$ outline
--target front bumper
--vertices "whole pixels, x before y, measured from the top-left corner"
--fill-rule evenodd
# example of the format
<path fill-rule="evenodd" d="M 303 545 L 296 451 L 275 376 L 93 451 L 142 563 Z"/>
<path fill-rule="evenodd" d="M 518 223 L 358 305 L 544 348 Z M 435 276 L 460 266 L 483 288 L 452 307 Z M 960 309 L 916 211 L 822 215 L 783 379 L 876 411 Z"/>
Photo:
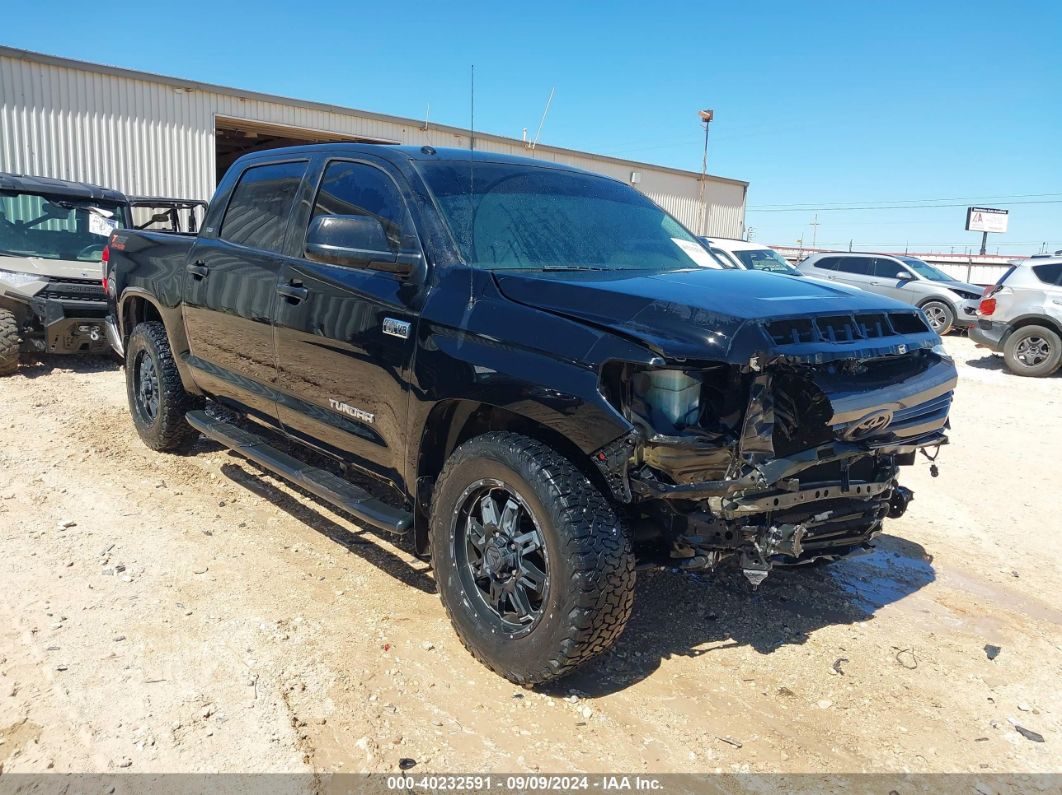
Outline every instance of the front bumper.
<path fill-rule="evenodd" d="M 985 318 L 979 318 L 975 326 L 971 328 L 969 335 L 972 340 L 980 346 L 988 348 L 995 352 L 1002 352 L 1007 329 L 1006 323 L 992 321 Z"/>
<path fill-rule="evenodd" d="M 966 299 L 959 302 L 956 308 L 956 317 L 954 325 L 959 328 L 971 328 L 975 326 L 977 322 L 977 313 L 979 305 L 979 300 L 970 299 Z"/>
<path fill-rule="evenodd" d="M 106 304 L 100 301 L 75 299 L 35 298 L 30 303 L 44 329 L 43 339 L 29 341 L 45 352 L 62 354 L 79 353 L 97 354 L 106 352 L 110 347 L 106 332 Z"/>

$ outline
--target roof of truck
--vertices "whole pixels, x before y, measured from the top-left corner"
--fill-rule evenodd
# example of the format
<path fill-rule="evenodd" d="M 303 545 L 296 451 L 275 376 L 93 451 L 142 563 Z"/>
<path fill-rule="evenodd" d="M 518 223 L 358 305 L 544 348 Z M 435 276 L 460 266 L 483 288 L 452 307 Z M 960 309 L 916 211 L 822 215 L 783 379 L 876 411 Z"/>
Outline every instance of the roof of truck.
<path fill-rule="evenodd" d="M 318 152 L 333 153 L 338 155 L 362 154 L 375 155 L 389 160 L 408 159 L 423 161 L 444 161 L 523 164 L 530 166 L 576 172 L 611 179 L 611 177 L 563 163 L 549 160 L 517 156 L 487 151 L 458 148 L 362 143 L 354 142 L 332 142 L 268 149 L 243 155 L 237 162 L 247 159 L 272 158 L 282 155 Z"/>
<path fill-rule="evenodd" d="M 105 201 L 125 204 L 128 200 L 124 194 L 116 190 L 87 183 L 70 181 L 45 177 L 0 172 L 0 191 L 35 193 L 48 196 L 87 199 L 94 201 Z"/>

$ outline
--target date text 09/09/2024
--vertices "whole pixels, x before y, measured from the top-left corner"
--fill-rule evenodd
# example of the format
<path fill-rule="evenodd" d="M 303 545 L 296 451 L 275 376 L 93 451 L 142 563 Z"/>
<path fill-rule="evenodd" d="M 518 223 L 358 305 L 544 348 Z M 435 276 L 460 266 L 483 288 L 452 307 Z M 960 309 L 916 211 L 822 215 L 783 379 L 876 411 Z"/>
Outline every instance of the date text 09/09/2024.
<path fill-rule="evenodd" d="M 425 775 L 421 776 L 388 776 L 386 785 L 388 790 L 415 791 L 483 791 L 492 790 L 517 792 L 536 791 L 583 791 L 593 789 L 605 791 L 659 791 L 664 789 L 663 782 L 657 777 L 650 776 L 606 775 L 593 776 L 579 775 L 519 775 L 501 776 L 479 775 Z"/>

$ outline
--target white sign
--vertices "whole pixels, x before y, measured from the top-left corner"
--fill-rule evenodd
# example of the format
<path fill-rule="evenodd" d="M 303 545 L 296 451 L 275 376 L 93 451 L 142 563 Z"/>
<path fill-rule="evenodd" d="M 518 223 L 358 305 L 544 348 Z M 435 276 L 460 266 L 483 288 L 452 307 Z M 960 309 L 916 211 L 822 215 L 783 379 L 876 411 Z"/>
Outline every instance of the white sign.
<path fill-rule="evenodd" d="M 115 220 L 98 215 L 94 212 L 90 212 L 88 216 L 89 224 L 89 232 L 94 235 L 109 237 L 111 233 L 117 228 L 117 221 Z"/>
<path fill-rule="evenodd" d="M 1008 223 L 1008 210 L 976 207 L 969 207 L 967 213 L 966 230 L 997 233 L 1003 233 L 1007 231 Z"/>

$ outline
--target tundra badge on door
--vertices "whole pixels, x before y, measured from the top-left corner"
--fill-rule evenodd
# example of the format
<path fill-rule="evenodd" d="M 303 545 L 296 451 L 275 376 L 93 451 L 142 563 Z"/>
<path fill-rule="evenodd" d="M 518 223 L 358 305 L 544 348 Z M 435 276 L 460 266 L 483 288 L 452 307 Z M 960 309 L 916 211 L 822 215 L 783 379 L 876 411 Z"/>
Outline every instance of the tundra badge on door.
<path fill-rule="evenodd" d="M 370 424 L 374 423 L 374 414 L 352 406 L 329 397 L 329 404 L 333 410 L 343 413 L 353 418 L 364 422 Z"/>

